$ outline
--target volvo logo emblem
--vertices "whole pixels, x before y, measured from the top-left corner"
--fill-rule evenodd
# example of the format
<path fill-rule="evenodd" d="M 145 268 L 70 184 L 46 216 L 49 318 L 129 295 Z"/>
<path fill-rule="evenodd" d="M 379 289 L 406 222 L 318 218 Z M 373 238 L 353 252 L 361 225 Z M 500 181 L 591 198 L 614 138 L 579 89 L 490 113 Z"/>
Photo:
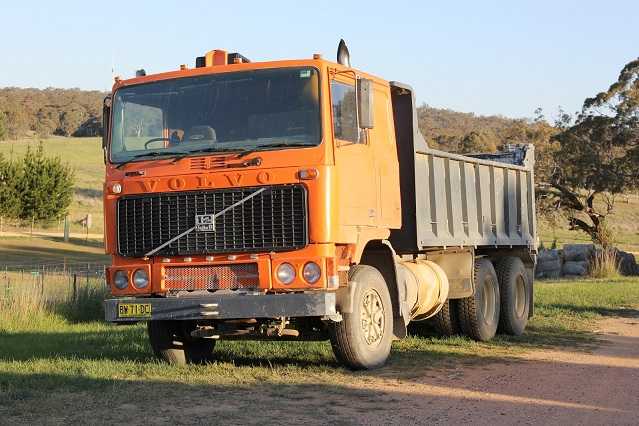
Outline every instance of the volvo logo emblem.
<path fill-rule="evenodd" d="M 202 232 L 215 232 L 215 214 L 205 214 L 201 215 L 195 215 L 195 231 Z"/>

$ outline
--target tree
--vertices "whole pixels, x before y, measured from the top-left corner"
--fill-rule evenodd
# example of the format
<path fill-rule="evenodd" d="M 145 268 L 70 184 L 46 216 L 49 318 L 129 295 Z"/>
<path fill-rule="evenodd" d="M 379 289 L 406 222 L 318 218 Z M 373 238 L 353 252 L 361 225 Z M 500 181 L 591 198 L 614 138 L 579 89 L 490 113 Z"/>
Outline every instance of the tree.
<path fill-rule="evenodd" d="M 608 246 L 611 242 L 610 230 L 605 219 L 613 210 L 616 195 L 639 187 L 639 59 L 627 64 L 622 70 L 617 81 L 605 91 L 585 100 L 581 112 L 572 126 L 564 116 L 559 125 L 563 130 L 553 138 L 560 146 L 555 159 L 555 167 L 547 184 L 538 189 L 538 194 L 552 201 L 556 207 L 565 213 L 571 228 L 585 232 L 597 243 Z"/>
<path fill-rule="evenodd" d="M 6 137 L 6 132 L 5 115 L 1 110 L 0 113 L 0 141 L 4 140 Z"/>
<path fill-rule="evenodd" d="M 20 197 L 20 205 L 17 217 L 24 220 L 31 220 L 32 224 L 36 221 L 50 221 L 64 216 L 67 212 L 72 199 L 74 174 L 70 167 L 62 163 L 59 157 L 45 157 L 41 144 L 35 151 L 28 148 L 22 163 L 21 171 L 16 187 Z"/>
<path fill-rule="evenodd" d="M 17 165 L 13 162 L 5 159 L 1 153 L 0 155 L 0 218 L 14 217 L 19 209 L 19 198 L 16 189 L 16 185 L 19 173 Z"/>

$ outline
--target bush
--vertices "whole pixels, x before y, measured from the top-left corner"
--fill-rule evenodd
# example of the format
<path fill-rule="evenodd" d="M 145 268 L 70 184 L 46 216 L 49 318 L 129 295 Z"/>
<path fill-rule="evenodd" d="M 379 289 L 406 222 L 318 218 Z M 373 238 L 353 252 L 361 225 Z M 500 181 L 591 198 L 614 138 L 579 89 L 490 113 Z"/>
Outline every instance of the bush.
<path fill-rule="evenodd" d="M 590 268 L 589 272 L 591 277 L 596 278 L 616 278 L 620 276 L 618 259 L 616 249 L 606 247 L 595 251 L 590 261 Z"/>
<path fill-rule="evenodd" d="M 19 206 L 19 197 L 16 189 L 16 185 L 19 174 L 19 169 L 16 163 L 5 159 L 1 153 L 0 156 L 0 217 L 13 217 L 17 214 Z"/>
<path fill-rule="evenodd" d="M 21 165 L 21 172 L 16 180 L 16 189 L 19 195 L 19 207 L 16 215 L 18 219 L 36 221 L 49 221 L 66 216 L 73 194 L 73 181 L 74 175 L 73 171 L 69 166 L 62 163 L 59 157 L 45 157 L 41 143 L 35 151 L 28 148 Z"/>
<path fill-rule="evenodd" d="M 1 110 L 0 113 L 0 141 L 1 141 L 5 139 L 7 135 L 6 126 L 6 120 L 5 115 Z"/>

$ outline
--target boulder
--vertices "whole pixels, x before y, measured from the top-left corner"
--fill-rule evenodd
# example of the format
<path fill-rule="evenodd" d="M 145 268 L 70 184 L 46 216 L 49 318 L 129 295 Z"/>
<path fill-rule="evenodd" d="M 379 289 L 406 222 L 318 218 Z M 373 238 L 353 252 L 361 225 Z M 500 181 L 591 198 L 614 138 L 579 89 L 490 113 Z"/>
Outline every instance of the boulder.
<path fill-rule="evenodd" d="M 574 276 L 585 276 L 588 272 L 589 261 L 565 261 L 562 267 L 562 273 L 565 277 L 567 275 Z"/>
<path fill-rule="evenodd" d="M 634 255 L 630 253 L 618 250 L 616 253 L 616 256 L 619 268 L 620 273 L 625 276 L 636 275 L 637 269 L 637 263 Z"/>
<path fill-rule="evenodd" d="M 595 248 L 594 244 L 568 244 L 563 246 L 563 256 L 566 261 L 589 261 L 592 256 L 594 252 Z"/>
<path fill-rule="evenodd" d="M 562 264 L 562 262 L 560 258 L 555 258 L 557 259 L 538 260 L 538 262 L 536 268 L 539 271 L 561 270 Z"/>
<path fill-rule="evenodd" d="M 538 279 L 556 279 L 561 277 L 562 276 L 562 272 L 561 268 L 556 268 L 558 269 L 539 270 L 535 269 L 535 278 Z"/>
<path fill-rule="evenodd" d="M 543 263 L 544 261 L 551 260 L 555 260 L 560 258 L 560 255 L 559 250 L 555 249 L 543 249 L 538 252 L 538 254 L 537 259 L 538 263 Z"/>

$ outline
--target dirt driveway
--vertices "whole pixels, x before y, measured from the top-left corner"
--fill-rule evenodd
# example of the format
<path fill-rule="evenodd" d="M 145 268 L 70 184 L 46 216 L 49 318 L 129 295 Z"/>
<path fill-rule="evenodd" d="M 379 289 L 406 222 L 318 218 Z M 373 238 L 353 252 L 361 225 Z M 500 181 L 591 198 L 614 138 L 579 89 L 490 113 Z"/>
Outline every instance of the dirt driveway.
<path fill-rule="evenodd" d="M 366 388 L 394 395 L 394 402 L 388 404 L 389 412 L 371 415 L 361 414 L 353 420 L 359 423 L 431 423 L 513 424 L 639 424 L 639 318 L 635 313 L 625 318 L 612 318 L 602 321 L 597 332 L 601 339 L 601 345 L 592 352 L 556 351 L 533 351 L 523 355 L 513 362 L 461 367 L 442 376 L 433 375 L 407 383 L 372 383 Z M 391 407 L 402 408 L 396 415 Z"/>
<path fill-rule="evenodd" d="M 410 379 L 398 379 L 391 371 L 372 376 L 355 375 L 349 384 L 265 385 L 248 388 L 183 388 L 171 395 L 154 395 L 152 405 L 157 409 L 139 416 L 142 405 L 124 404 L 94 414 L 110 423 L 153 424 L 385 424 L 484 424 L 488 425 L 523 424 L 563 425 L 572 424 L 639 424 L 639 318 L 637 311 L 630 311 L 626 318 L 610 318 L 600 323 L 597 332 L 601 339 L 597 349 L 588 352 L 571 350 L 532 351 L 511 360 L 458 366 L 453 369 L 415 371 Z"/>

